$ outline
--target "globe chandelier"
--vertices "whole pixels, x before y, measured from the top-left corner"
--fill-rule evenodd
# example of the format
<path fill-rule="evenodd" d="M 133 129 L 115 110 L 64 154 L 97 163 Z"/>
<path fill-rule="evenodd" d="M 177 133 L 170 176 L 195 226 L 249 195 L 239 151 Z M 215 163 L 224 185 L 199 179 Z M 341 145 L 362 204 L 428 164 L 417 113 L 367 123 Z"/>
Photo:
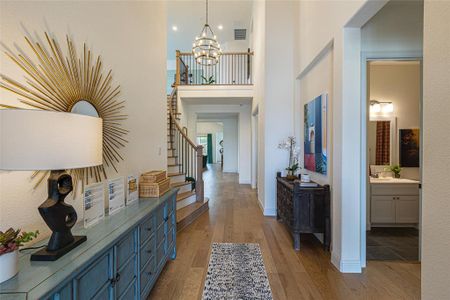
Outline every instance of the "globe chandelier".
<path fill-rule="evenodd" d="M 204 66 L 209 66 L 217 64 L 222 53 L 222 51 L 215 35 L 208 23 L 208 0 L 206 0 L 206 22 L 199 36 L 196 37 L 193 45 L 192 52 L 197 63 Z"/>

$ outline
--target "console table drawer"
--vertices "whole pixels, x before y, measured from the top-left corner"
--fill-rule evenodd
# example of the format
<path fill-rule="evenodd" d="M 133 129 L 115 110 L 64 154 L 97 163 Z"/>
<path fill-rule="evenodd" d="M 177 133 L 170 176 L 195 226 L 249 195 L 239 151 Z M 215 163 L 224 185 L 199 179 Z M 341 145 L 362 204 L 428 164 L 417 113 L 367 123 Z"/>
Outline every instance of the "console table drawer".
<path fill-rule="evenodd" d="M 76 294 L 78 299 L 90 299 L 92 298 L 107 286 L 111 285 L 110 279 L 111 280 L 113 271 L 112 267 L 113 255 L 112 251 L 109 251 L 94 262 L 86 271 L 82 273 L 75 279 L 76 285 Z M 104 292 L 109 294 L 109 291 Z"/>
<path fill-rule="evenodd" d="M 139 225 L 140 230 L 140 243 L 141 245 L 145 243 L 155 230 L 155 219 L 154 215 L 151 215 L 150 217 L 145 220 Z"/>
<path fill-rule="evenodd" d="M 116 247 L 116 251 L 117 267 L 121 268 L 124 263 L 135 253 L 135 232 L 134 230 L 128 234 L 118 243 Z"/>
<path fill-rule="evenodd" d="M 154 254 L 156 247 L 155 242 L 155 238 L 153 235 L 148 242 L 142 246 L 141 250 L 140 251 L 140 265 L 141 269 L 144 265 L 148 264 L 147 263 Z"/>
<path fill-rule="evenodd" d="M 144 291 L 151 282 L 156 274 L 156 271 L 155 258 L 153 255 L 149 263 L 145 266 L 140 275 L 140 285 L 141 293 Z"/>

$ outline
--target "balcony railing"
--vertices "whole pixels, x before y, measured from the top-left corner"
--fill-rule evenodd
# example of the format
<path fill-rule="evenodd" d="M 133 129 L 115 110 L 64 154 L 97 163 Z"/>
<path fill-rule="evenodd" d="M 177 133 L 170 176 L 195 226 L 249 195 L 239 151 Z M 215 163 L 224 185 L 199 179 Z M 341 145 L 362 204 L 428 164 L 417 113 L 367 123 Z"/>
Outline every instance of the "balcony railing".
<path fill-rule="evenodd" d="M 191 53 L 183 53 L 177 50 L 176 57 L 176 67 L 175 84 L 176 86 L 183 85 L 249 85 L 253 84 L 252 75 L 252 62 L 253 52 L 236 52 L 224 53 L 220 56 L 219 61 L 215 66 L 203 66 L 197 63 Z"/>

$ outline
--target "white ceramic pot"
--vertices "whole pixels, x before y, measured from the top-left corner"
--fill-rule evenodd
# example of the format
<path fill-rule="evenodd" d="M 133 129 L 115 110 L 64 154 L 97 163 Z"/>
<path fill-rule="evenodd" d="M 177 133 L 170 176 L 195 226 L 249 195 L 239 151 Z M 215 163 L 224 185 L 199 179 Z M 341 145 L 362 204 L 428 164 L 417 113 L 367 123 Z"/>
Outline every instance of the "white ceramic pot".
<path fill-rule="evenodd" d="M 1 283 L 15 276 L 18 272 L 18 250 L 11 252 L 1 255 L 0 256 L 0 283 Z"/>

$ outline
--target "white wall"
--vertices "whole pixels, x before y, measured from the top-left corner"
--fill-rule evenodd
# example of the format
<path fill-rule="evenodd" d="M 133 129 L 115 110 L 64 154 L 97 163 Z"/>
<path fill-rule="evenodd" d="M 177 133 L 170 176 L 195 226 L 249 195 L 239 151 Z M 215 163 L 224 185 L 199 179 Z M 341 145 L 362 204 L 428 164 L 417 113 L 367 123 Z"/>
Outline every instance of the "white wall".
<path fill-rule="evenodd" d="M 15 44 L 32 57 L 23 37 L 27 32 L 42 34 L 47 31 L 55 35 L 63 48 L 66 34 L 72 37 L 79 53 L 83 46 L 83 42 L 98 55 L 102 56 L 105 71 L 112 68 L 114 83 L 121 85 L 121 99 L 125 100 L 125 112 L 128 116 L 128 120 L 124 122 L 124 127 L 130 131 L 126 149 L 122 151 L 125 161 L 119 164 L 119 175 L 108 169 L 109 176 L 113 178 L 152 169 L 167 168 L 166 143 L 166 105 L 165 96 L 166 66 L 166 32 L 160 28 L 166 23 L 166 10 L 164 2 L 80 2 L 76 1 L 42 2 L 4 2 L 0 3 L 0 39 L 3 44 L 15 50 Z M 37 190 L 33 190 L 29 172 L 0 172 L 0 230 L 12 227 L 26 229 L 39 229 L 42 233 L 41 238 L 45 237 L 47 232 L 45 225 L 38 213 L 37 208 L 46 198 L 46 183 L 42 184 Z M 2 73 L 23 82 L 23 73 L 1 53 L 0 58 L 0 68 Z M 18 105 L 18 97 L 0 89 L 0 98 L 2 103 Z M 82 220 L 82 203 L 79 198 L 74 201 L 68 200 L 78 210 L 79 220 Z"/>
<path fill-rule="evenodd" d="M 224 125 L 223 130 L 223 137 L 224 143 L 223 150 L 224 157 L 223 172 L 227 172 L 234 173 L 239 172 L 239 164 L 238 166 L 239 158 L 238 159 L 239 151 L 239 141 L 238 136 L 239 132 L 238 127 L 238 120 L 233 118 L 228 119 L 223 119 L 222 121 Z"/>
<path fill-rule="evenodd" d="M 449 278 L 450 262 L 447 255 L 450 251 L 450 187 L 448 179 L 448 167 L 450 159 L 450 140 L 448 136 L 450 129 L 449 115 L 450 107 L 449 97 L 450 93 L 449 76 L 448 71 L 450 67 L 450 40 L 447 35 L 450 31 L 450 2 L 426 0 L 424 11 L 424 57 L 423 80 L 423 161 L 422 220 L 422 284 L 421 291 L 423 300 L 442 299 L 447 299 L 450 292 L 450 282 Z"/>
<path fill-rule="evenodd" d="M 237 120 L 238 132 L 234 135 L 228 135 L 228 139 L 236 139 L 236 144 L 238 148 L 236 156 L 233 152 L 227 152 L 226 142 L 227 136 L 225 126 L 232 126 L 224 121 L 228 118 L 220 118 L 213 121 L 223 122 L 224 126 L 224 172 L 239 172 L 239 184 L 250 184 L 251 180 L 251 110 L 251 104 L 234 105 L 232 104 L 227 105 L 211 104 L 186 104 L 189 102 L 181 100 L 184 102 L 184 109 L 187 127 L 188 129 L 188 134 L 191 139 L 195 139 L 197 131 L 198 114 L 209 114 L 220 115 L 220 113 L 227 114 L 235 114 Z M 233 141 L 230 146 L 234 149 L 235 144 Z M 234 156 L 228 159 L 228 155 Z M 234 131 L 230 129 L 229 134 Z M 232 163 L 232 165 L 227 165 L 227 163 Z"/>
<path fill-rule="evenodd" d="M 218 154 L 218 149 L 219 147 L 217 142 L 216 142 L 218 134 L 221 134 L 218 136 L 223 136 L 223 123 L 219 122 L 197 122 L 197 136 L 203 135 L 212 134 L 212 163 L 217 163 L 219 157 Z"/>
<path fill-rule="evenodd" d="M 258 105 L 258 198 L 264 214 L 272 216 L 276 214 L 276 172 L 285 169 L 287 164 L 287 153 L 281 153 L 277 147 L 278 143 L 282 140 L 293 134 L 293 100 L 294 84 L 293 80 L 294 42 L 294 36 L 288 28 L 294 28 L 296 24 L 295 14 L 298 3 L 289 1 L 255 1 L 253 13 L 253 31 L 251 45 L 255 48 L 254 78 L 254 106 Z"/>
<path fill-rule="evenodd" d="M 400 1 L 391 1 L 384 6 L 369 22 L 363 26 L 362 30 L 361 43 L 362 51 L 375 53 L 384 52 L 389 52 L 393 53 L 398 52 L 421 52 L 423 39 L 423 1 Z"/>
<path fill-rule="evenodd" d="M 396 118 L 397 126 L 397 132 L 392 133 L 398 138 L 395 138 L 394 153 L 391 154 L 394 159 L 392 164 L 399 164 L 399 149 L 398 130 L 403 129 L 421 128 L 420 110 L 421 88 L 421 69 L 420 62 L 415 62 L 409 62 L 389 64 L 390 63 L 381 64 L 377 63 L 369 65 L 369 99 L 392 102 L 394 107 L 394 111 L 391 115 Z M 401 177 L 419 180 L 420 176 L 419 168 L 403 168 Z M 375 156 L 375 148 L 373 148 L 372 155 Z M 376 140 L 375 133 L 372 140 Z"/>

